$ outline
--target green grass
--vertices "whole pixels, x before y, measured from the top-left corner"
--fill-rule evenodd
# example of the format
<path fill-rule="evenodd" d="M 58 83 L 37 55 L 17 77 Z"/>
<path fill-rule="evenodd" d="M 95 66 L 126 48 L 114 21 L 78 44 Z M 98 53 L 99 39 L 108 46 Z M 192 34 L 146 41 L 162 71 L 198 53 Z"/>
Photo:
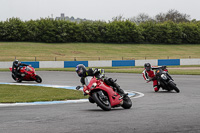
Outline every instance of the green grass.
<path fill-rule="evenodd" d="M 83 92 L 75 90 L 62 89 L 56 88 L 47 87 L 31 86 L 12 85 L 0 85 L 0 103 L 8 103 L 25 102 L 44 101 L 48 101 L 65 100 L 80 99 L 84 99 L 88 97 L 83 96 Z"/>
<path fill-rule="evenodd" d="M 192 45 L 186 44 L 188 45 L 164 44 L 117 44 L 95 43 L 41 43 L 19 42 L 0 42 L 0 61 L 12 61 L 16 58 L 22 61 L 33 61 L 36 59 L 37 61 L 52 60 L 65 61 L 77 59 L 75 60 L 120 60 L 125 59 L 123 60 L 138 59 L 166 59 L 171 58 L 169 59 L 190 58 L 200 58 L 200 45 Z"/>
<path fill-rule="evenodd" d="M 169 69 L 169 73 L 172 75 L 200 75 L 200 69 L 189 69 L 185 70 L 175 69 Z"/>

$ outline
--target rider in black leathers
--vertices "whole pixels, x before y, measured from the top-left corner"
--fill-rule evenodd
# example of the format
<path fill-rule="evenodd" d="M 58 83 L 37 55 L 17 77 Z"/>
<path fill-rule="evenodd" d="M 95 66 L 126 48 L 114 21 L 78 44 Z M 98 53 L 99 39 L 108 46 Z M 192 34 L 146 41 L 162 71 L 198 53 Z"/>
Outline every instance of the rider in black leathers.
<path fill-rule="evenodd" d="M 18 61 L 18 60 L 14 60 L 16 61 L 13 61 L 12 70 L 12 72 L 17 79 L 20 79 L 21 78 L 20 69 L 21 66 L 29 66 L 26 64 L 24 64 Z"/>
<path fill-rule="evenodd" d="M 84 78 L 88 76 L 95 76 L 97 78 L 103 78 L 105 83 L 110 86 L 114 88 L 116 88 L 117 92 L 122 96 L 128 95 L 124 93 L 124 92 L 116 82 L 117 81 L 115 81 L 111 78 L 109 78 L 105 77 L 104 70 L 104 69 L 93 68 L 89 68 L 87 71 L 86 67 L 82 64 L 80 64 L 76 66 L 76 71 L 79 77 L 81 77 L 80 82 L 81 80 L 82 85 L 85 85 L 85 81 Z M 77 89 L 81 88 L 79 87 L 81 86 L 77 86 Z"/>

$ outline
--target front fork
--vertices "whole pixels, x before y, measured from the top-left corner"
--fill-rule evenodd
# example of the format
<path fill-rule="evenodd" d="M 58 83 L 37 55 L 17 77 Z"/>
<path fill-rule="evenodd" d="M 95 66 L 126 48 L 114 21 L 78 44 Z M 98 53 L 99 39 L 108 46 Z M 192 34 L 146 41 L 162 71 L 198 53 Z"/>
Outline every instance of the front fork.
<path fill-rule="evenodd" d="M 100 98 L 102 98 L 102 100 L 108 100 L 108 97 L 104 95 L 103 91 L 99 91 L 97 92 Z"/>

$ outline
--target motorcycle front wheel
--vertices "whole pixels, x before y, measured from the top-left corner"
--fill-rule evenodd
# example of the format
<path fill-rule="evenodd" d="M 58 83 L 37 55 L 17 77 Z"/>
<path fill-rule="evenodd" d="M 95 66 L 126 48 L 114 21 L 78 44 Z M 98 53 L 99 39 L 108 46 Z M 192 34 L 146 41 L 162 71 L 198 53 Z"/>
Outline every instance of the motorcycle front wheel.
<path fill-rule="evenodd" d="M 37 83 L 41 83 L 42 81 L 41 77 L 37 75 L 35 76 L 36 80 Z"/>
<path fill-rule="evenodd" d="M 93 100 L 94 100 L 99 107 L 105 111 L 107 111 L 111 110 L 111 105 L 109 100 L 107 98 L 107 100 L 102 98 L 101 94 L 100 96 L 98 92 L 94 92 L 92 95 Z M 103 96 L 105 96 L 104 94 Z"/>
<path fill-rule="evenodd" d="M 172 81 L 171 83 L 170 81 L 169 86 L 173 89 L 178 93 L 180 92 L 180 91 Z"/>

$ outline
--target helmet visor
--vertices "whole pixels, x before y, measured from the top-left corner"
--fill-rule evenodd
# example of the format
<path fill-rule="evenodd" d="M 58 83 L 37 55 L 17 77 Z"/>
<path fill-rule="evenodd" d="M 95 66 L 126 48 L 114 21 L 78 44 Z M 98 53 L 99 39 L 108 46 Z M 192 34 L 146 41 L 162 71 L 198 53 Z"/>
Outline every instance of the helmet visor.
<path fill-rule="evenodd" d="M 83 69 L 79 69 L 77 72 L 77 73 L 81 78 L 83 75 Z"/>
<path fill-rule="evenodd" d="M 145 68 L 147 69 L 145 70 L 150 71 L 151 67 L 150 68 L 149 66 Z"/>

